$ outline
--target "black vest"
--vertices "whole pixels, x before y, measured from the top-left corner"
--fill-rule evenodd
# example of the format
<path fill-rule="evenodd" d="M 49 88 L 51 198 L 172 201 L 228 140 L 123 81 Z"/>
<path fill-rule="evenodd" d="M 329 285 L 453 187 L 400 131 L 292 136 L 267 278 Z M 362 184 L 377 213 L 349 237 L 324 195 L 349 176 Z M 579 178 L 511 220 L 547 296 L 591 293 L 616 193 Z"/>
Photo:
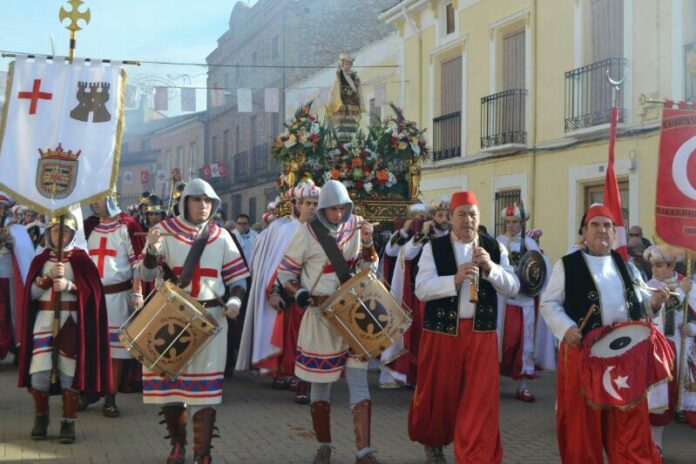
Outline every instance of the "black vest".
<path fill-rule="evenodd" d="M 585 259 L 582 249 L 562 257 L 565 276 L 565 299 L 564 306 L 566 314 L 580 327 L 583 323 L 588 310 L 594 303 L 596 307 L 582 331 L 584 335 L 596 328 L 603 326 L 600 295 Z M 627 268 L 620 255 L 611 250 L 611 256 L 622 280 L 624 291 L 624 296 L 630 319 L 635 321 L 640 319 L 642 315 L 642 308 L 636 296 L 631 277 Z"/>
<path fill-rule="evenodd" d="M 426 302 L 424 318 L 424 329 L 453 336 L 458 335 L 459 309 L 459 290 L 456 295 Z M 497 322 L 497 294 L 494 288 L 487 280 L 483 279 L 479 269 L 478 302 L 475 310 L 474 321 L 474 331 L 483 332 L 495 331 Z M 431 245 L 438 276 L 454 276 L 457 271 L 455 252 L 450 234 L 430 240 Z M 497 240 L 479 234 L 479 245 L 487 251 L 494 263 L 499 264 L 501 255 Z"/>

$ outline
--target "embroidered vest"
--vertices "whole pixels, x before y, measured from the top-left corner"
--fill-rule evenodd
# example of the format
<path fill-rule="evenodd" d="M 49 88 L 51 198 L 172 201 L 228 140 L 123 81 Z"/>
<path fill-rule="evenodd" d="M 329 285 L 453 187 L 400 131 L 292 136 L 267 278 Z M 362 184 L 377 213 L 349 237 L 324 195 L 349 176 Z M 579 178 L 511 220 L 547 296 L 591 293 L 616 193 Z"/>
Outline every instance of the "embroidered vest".
<path fill-rule="evenodd" d="M 586 314 L 592 304 L 597 306 L 589 317 L 590 319 L 582 330 L 584 336 L 595 328 L 603 326 L 600 296 L 581 249 L 562 258 L 565 275 L 565 299 L 564 306 L 566 314 L 579 326 L 583 324 Z M 624 289 L 624 296 L 630 319 L 635 321 L 640 319 L 642 315 L 642 308 L 638 301 L 628 269 L 620 256 L 612 250 L 611 257 L 620 275 Z"/>
<path fill-rule="evenodd" d="M 442 333 L 447 335 L 456 336 L 458 332 L 459 312 L 459 290 L 456 295 L 426 302 L 424 318 L 424 328 L 430 331 Z M 497 293 L 491 284 L 481 276 L 481 271 L 479 271 L 478 300 L 474 317 L 474 331 L 483 332 L 495 331 L 497 320 Z M 438 276 L 454 276 L 457 271 L 457 266 L 454 248 L 450 234 L 430 240 Z M 501 254 L 497 240 L 479 234 L 479 245 L 487 251 L 494 263 L 499 264 Z"/>

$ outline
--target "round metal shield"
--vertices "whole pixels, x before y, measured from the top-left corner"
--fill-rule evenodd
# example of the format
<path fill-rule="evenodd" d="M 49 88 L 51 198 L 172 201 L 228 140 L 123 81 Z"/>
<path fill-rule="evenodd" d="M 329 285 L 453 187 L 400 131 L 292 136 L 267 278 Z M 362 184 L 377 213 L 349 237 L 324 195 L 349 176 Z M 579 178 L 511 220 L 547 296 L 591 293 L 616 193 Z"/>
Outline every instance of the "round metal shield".
<path fill-rule="evenodd" d="M 540 293 L 546 280 L 548 270 L 542 254 L 535 250 L 528 250 L 520 259 L 517 269 L 517 275 L 520 281 L 520 292 L 528 296 L 533 297 Z"/>
<path fill-rule="evenodd" d="M 596 357 L 605 358 L 611 358 L 625 353 L 650 336 L 651 332 L 648 326 L 641 324 L 630 324 L 618 328 L 608 333 L 593 344 L 591 348 L 591 355 Z"/>

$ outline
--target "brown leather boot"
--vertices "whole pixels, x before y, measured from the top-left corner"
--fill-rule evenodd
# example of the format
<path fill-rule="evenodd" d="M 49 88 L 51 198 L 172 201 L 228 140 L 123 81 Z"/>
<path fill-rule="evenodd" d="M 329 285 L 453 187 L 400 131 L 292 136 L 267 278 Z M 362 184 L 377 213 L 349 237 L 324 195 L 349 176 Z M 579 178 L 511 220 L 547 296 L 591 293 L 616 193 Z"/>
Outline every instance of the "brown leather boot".
<path fill-rule="evenodd" d="M 355 429 L 356 449 L 360 451 L 370 447 L 371 435 L 371 400 L 362 400 L 353 407 L 353 420 Z M 371 451 L 359 458 L 356 457 L 356 464 L 380 464 L 380 461 L 375 457 L 373 452 Z"/>
<path fill-rule="evenodd" d="M 75 420 L 77 417 L 77 410 L 79 399 L 79 393 L 76 391 L 65 389 L 62 391 L 63 411 L 63 419 L 59 435 L 59 441 L 63 444 L 73 444 L 76 438 L 75 429 Z"/>
<path fill-rule="evenodd" d="M 33 389 L 31 391 L 34 400 L 35 412 L 35 421 L 31 433 L 32 440 L 42 440 L 46 438 L 47 434 L 47 429 L 49 421 L 49 393 Z"/>
<path fill-rule="evenodd" d="M 330 412 L 331 406 L 329 402 L 323 401 L 312 402 L 310 408 L 313 426 L 316 437 L 321 446 L 317 449 L 313 464 L 330 464 L 330 460 L 332 449 L 330 445 L 331 441 Z"/>
<path fill-rule="evenodd" d="M 183 405 L 170 405 L 163 406 L 160 413 L 164 418 L 160 423 L 166 425 L 169 434 L 164 438 L 169 438 L 172 447 L 169 455 L 167 459 L 167 464 L 184 464 L 186 447 L 186 431 L 188 415 L 186 409 Z"/>
<path fill-rule="evenodd" d="M 194 464 L 208 464 L 212 462 L 210 450 L 212 448 L 211 443 L 213 437 L 220 437 L 214 433 L 218 429 L 214 426 L 216 417 L 216 410 L 211 407 L 206 407 L 197 412 L 193 417 L 194 445 Z"/>

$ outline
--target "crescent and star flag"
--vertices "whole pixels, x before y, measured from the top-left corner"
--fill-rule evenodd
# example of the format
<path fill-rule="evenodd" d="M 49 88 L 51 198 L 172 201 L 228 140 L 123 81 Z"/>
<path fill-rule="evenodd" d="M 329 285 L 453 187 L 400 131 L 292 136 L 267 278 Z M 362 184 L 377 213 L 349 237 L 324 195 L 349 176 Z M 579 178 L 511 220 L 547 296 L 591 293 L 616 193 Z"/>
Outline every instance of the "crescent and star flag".
<path fill-rule="evenodd" d="M 154 107 L 155 111 L 168 111 L 168 88 L 163 86 L 155 86 L 154 103 Z"/>
<path fill-rule="evenodd" d="M 141 184 L 146 185 L 148 185 L 150 181 L 150 172 L 147 170 L 142 170 L 140 173 Z"/>
<path fill-rule="evenodd" d="M 657 235 L 668 244 L 696 251 L 696 155 L 696 110 L 685 110 L 665 108 L 663 114 L 658 166 L 656 204 L 655 214 Z"/>
<path fill-rule="evenodd" d="M 604 205 L 612 211 L 615 221 L 616 237 L 613 245 L 613 249 L 622 256 L 624 261 L 628 261 L 628 254 L 625 227 L 622 214 L 620 192 L 614 169 L 615 157 L 616 128 L 618 123 L 619 111 L 618 107 L 612 107 L 610 126 L 609 149 L 609 157 L 604 188 Z"/>
<path fill-rule="evenodd" d="M 41 56 L 31 61 L 25 57 L 19 57 L 10 66 L 4 124 L 0 142 L 0 190 L 7 190 L 19 201 L 45 214 L 54 214 L 67 211 L 70 206 L 78 202 L 89 202 L 113 192 L 117 181 L 123 123 L 125 74 L 120 63 L 114 61 L 109 65 L 98 62 L 87 64 L 83 60 L 75 59 L 72 65 L 61 58 L 53 62 Z"/>
<path fill-rule="evenodd" d="M 226 177 L 228 174 L 228 170 L 227 163 L 225 162 L 218 162 L 218 171 L 220 176 L 222 177 Z"/>

